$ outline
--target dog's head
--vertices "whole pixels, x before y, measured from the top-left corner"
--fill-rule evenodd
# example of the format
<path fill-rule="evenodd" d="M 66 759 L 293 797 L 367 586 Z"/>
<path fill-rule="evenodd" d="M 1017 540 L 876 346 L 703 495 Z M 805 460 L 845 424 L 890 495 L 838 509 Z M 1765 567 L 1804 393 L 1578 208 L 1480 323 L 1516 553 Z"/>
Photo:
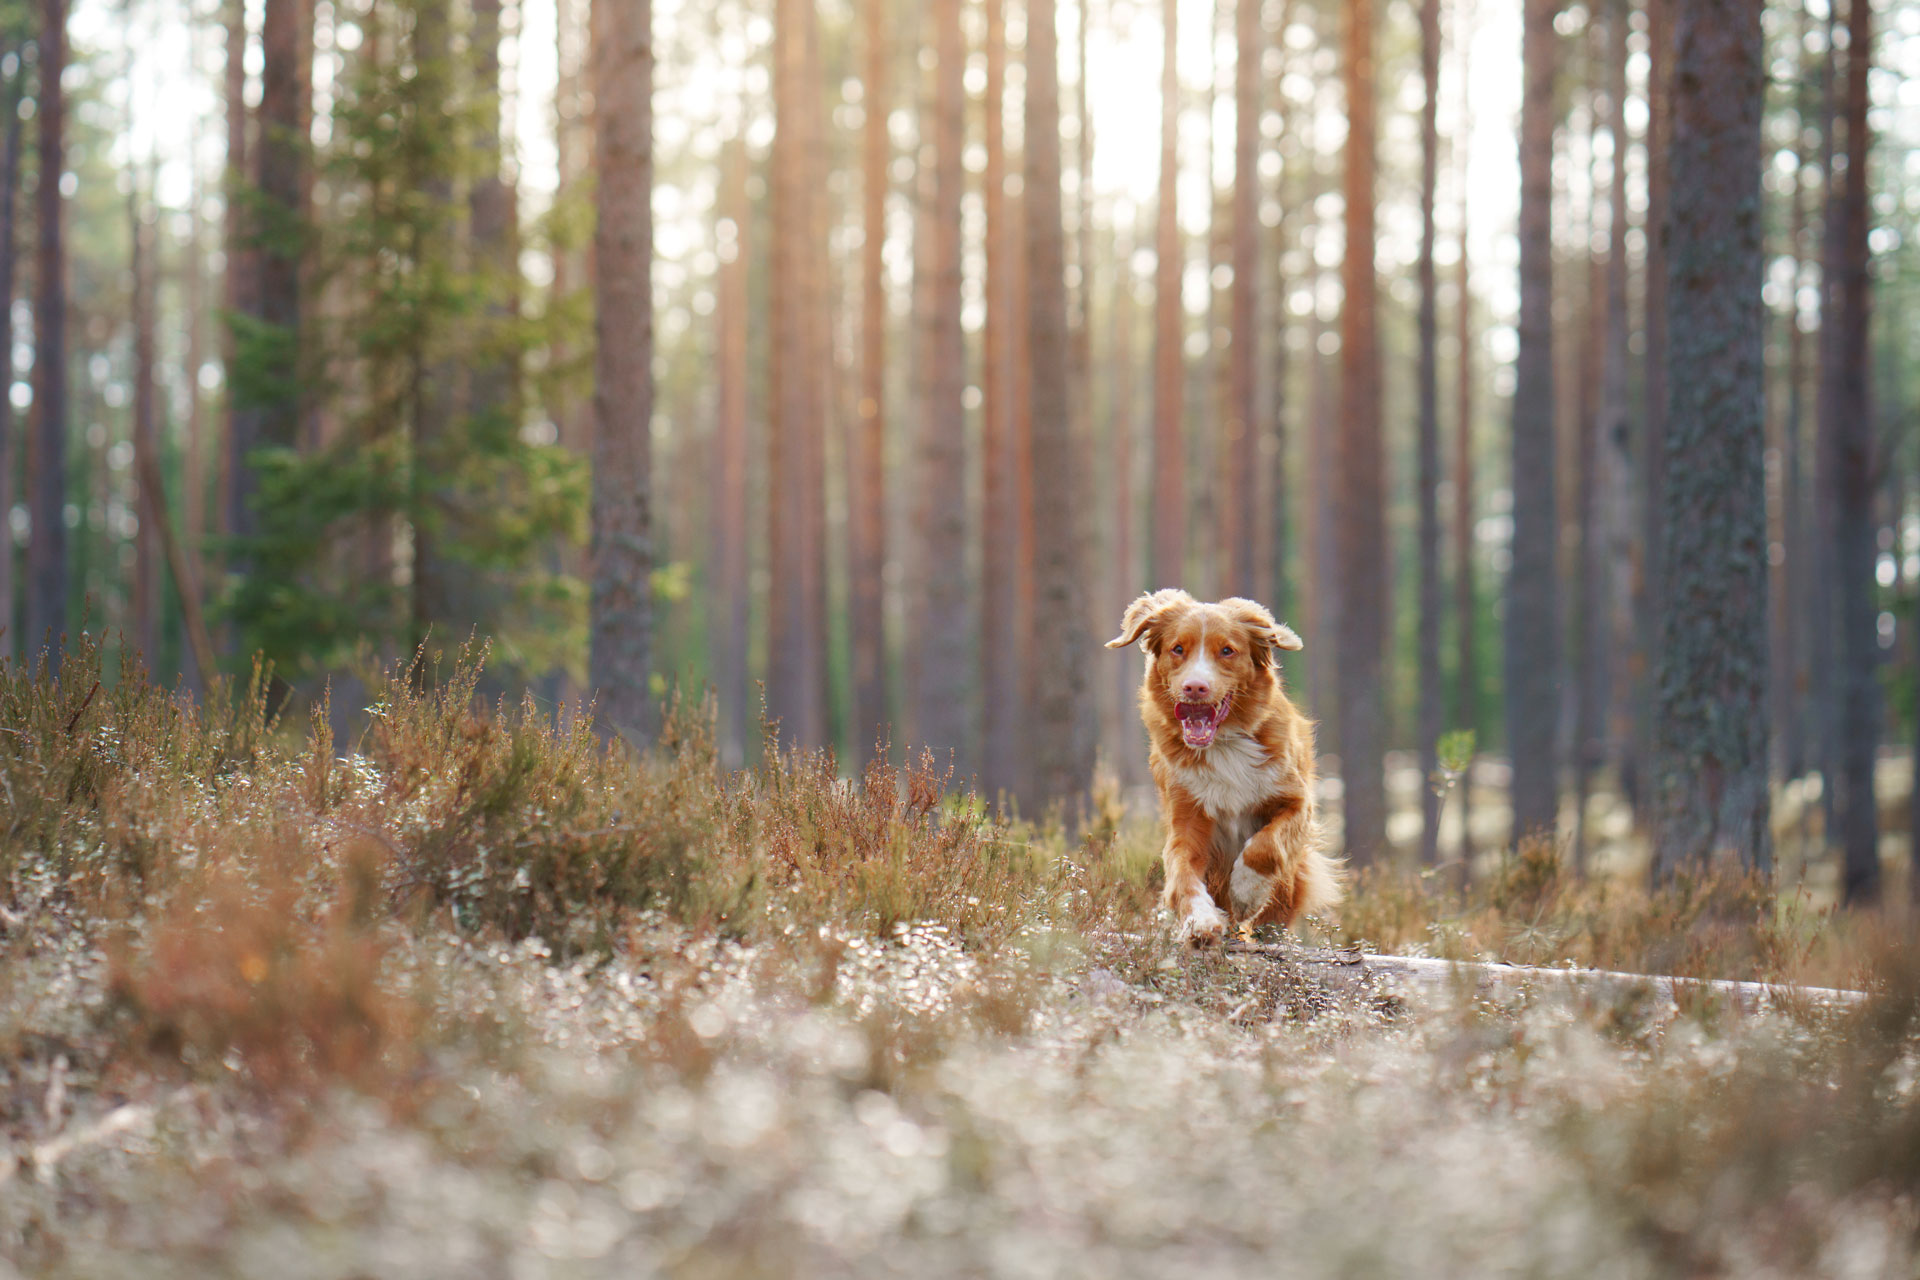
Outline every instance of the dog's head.
<path fill-rule="evenodd" d="M 1255 601 L 1234 597 L 1215 603 L 1200 603 L 1182 590 L 1161 590 L 1138 598 L 1125 610 L 1119 635 L 1107 643 L 1113 649 L 1140 643 L 1150 658 L 1149 691 L 1178 721 L 1185 744 L 1197 750 L 1208 747 L 1238 700 L 1271 681 L 1275 650 L 1299 650 L 1304 646 L 1296 634 Z"/>

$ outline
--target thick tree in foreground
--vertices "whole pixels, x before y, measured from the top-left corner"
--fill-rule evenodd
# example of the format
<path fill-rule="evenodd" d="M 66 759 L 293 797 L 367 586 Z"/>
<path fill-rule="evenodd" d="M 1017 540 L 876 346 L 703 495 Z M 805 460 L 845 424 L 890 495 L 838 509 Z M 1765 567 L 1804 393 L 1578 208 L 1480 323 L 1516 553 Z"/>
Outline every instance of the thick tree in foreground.
<path fill-rule="evenodd" d="M 651 262 L 653 249 L 651 113 L 652 81 L 651 0 L 594 0 L 591 58 L 596 138 L 595 322 L 594 461 L 592 485 L 589 683 L 603 730 L 644 746 L 653 736 L 654 710 L 648 683 L 651 642 L 650 426 L 653 406 Z"/>
<path fill-rule="evenodd" d="M 1081 465 L 1070 425 L 1063 224 L 1061 211 L 1058 58 L 1054 0 L 1029 0 L 1024 195 L 1027 234 L 1029 349 L 1033 366 L 1031 456 L 1034 475 L 1045 478 L 1045 493 L 1034 504 L 1035 635 L 1029 638 L 1034 684 L 1034 715 L 1031 727 L 1033 813 L 1047 801 L 1070 802 L 1084 791 L 1092 776 L 1093 756 L 1086 655 L 1090 646 L 1081 540 Z"/>
<path fill-rule="evenodd" d="M 1339 615 L 1340 661 L 1338 666 L 1340 747 L 1345 800 L 1345 838 L 1348 860 L 1361 866 L 1385 849 L 1382 668 L 1386 577 L 1375 265 L 1375 155 L 1376 133 L 1374 10 L 1372 0 L 1351 0 L 1343 6 L 1345 17 L 1343 70 L 1349 118 L 1344 188 L 1346 225 L 1341 324 L 1341 397 L 1338 542 L 1343 594 Z"/>
<path fill-rule="evenodd" d="M 1875 595 L 1875 433 L 1869 400 L 1871 278 L 1869 272 L 1868 161 L 1869 157 L 1868 82 L 1873 54 L 1870 0 L 1850 0 L 1844 112 L 1845 159 L 1844 186 L 1837 204 L 1838 224 L 1834 240 L 1836 277 L 1832 282 L 1838 323 L 1827 353 L 1835 364 L 1831 377 L 1833 560 L 1838 610 L 1838 687 L 1835 806 L 1842 841 L 1844 896 L 1849 904 L 1876 900 L 1880 891 L 1874 768 L 1879 726 L 1878 648 Z"/>
<path fill-rule="evenodd" d="M 989 796 L 1012 792 L 1023 774 L 1024 693 L 1022 683 L 1022 516 L 1018 498 L 1022 478 L 1019 380 L 1015 336 L 1019 328 L 1014 281 L 1018 275 L 1014 207 L 1008 200 L 1004 105 L 1007 55 L 1004 0 L 985 0 L 985 146 L 983 179 L 985 316 L 981 337 L 982 544 L 979 659 L 983 714 L 981 776 Z"/>
<path fill-rule="evenodd" d="M 1555 827 L 1558 775 L 1555 748 L 1560 669 L 1560 627 L 1556 562 L 1559 525 L 1555 495 L 1552 288 L 1552 170 L 1555 117 L 1556 16 L 1560 0 L 1526 0 L 1523 43 L 1524 85 L 1520 132 L 1519 280 L 1520 288 L 1519 344 L 1512 409 L 1513 542 L 1507 597 L 1505 669 L 1515 838 Z"/>
<path fill-rule="evenodd" d="M 64 94 L 60 84 L 66 63 L 66 0 L 42 0 L 39 52 L 37 222 L 34 388 L 35 421 L 28 451 L 29 505 L 31 514 L 26 655 L 47 646 L 49 666 L 57 673 L 66 622 L 67 571 L 64 517 L 67 396 L 65 344 L 66 300 L 63 196 L 59 177 L 64 171 Z"/>
<path fill-rule="evenodd" d="M 1769 864 L 1767 725 L 1767 523 L 1764 463 L 1762 236 L 1759 172 L 1763 90 L 1762 0 L 1681 0 L 1676 6 L 1676 52 L 1670 161 L 1675 174 L 1668 234 L 1668 296 L 1671 367 L 1688 371 L 1671 383 L 1665 440 L 1666 522 L 1662 547 L 1662 649 L 1654 724 L 1655 870 L 1658 876 L 1729 853 L 1749 867 Z"/>

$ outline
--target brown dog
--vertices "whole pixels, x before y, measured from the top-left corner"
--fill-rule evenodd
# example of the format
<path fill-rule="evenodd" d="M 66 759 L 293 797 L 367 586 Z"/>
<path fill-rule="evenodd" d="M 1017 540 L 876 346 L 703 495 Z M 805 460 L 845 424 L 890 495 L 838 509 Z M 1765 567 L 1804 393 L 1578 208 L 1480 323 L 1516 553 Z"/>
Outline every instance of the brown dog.
<path fill-rule="evenodd" d="M 1312 725 L 1283 693 L 1276 651 L 1302 649 L 1300 638 L 1254 601 L 1238 598 L 1202 604 L 1180 590 L 1160 590 L 1131 603 L 1110 649 L 1141 643 L 1148 657 L 1139 705 L 1150 740 L 1150 763 L 1166 823 L 1164 903 L 1179 921 L 1180 935 L 1195 945 L 1213 944 L 1235 920 L 1245 932 L 1270 920 L 1285 926 L 1300 914 L 1333 906 L 1343 893 L 1340 866 L 1321 852 L 1313 792 L 1315 765 Z"/>

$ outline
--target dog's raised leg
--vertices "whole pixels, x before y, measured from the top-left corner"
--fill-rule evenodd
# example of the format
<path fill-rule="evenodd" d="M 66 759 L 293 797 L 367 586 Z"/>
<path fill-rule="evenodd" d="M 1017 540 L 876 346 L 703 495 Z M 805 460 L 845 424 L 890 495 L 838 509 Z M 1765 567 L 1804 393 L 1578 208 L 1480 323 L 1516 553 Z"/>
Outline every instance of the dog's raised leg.
<path fill-rule="evenodd" d="M 1208 847 L 1212 834 L 1212 822 L 1201 815 L 1186 822 L 1173 824 L 1163 854 L 1166 884 L 1162 902 L 1176 919 L 1178 934 L 1182 940 L 1195 947 L 1211 946 L 1223 940 L 1231 922 L 1230 917 L 1215 901 L 1206 884 L 1205 871 L 1208 864 Z"/>

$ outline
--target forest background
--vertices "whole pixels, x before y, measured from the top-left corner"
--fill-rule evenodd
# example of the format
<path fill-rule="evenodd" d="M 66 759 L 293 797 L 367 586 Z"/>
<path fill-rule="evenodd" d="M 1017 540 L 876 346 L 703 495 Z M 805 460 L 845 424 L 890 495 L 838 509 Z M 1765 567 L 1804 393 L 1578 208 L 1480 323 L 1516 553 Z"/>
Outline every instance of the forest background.
<path fill-rule="evenodd" d="M 1831 860 L 1838 893 L 1871 900 L 1915 824 L 1896 808 L 1920 695 L 1920 432 L 1915 432 L 1920 4 L 1881 3 L 1242 0 L 651 4 L 638 0 L 270 0 L 249 4 L 44 2 L 0 11 L 0 293 L 13 380 L 0 420 L 0 647 L 28 661 L 84 629 L 190 691 L 265 657 L 284 697 L 354 712 L 377 667 L 478 638 L 492 650 L 486 696 L 527 694 L 555 712 L 590 697 L 602 728 L 645 743 L 670 689 L 713 689 L 724 760 L 755 754 L 761 706 L 789 743 L 835 747 L 844 762 L 926 746 L 1029 814 L 1145 775 L 1131 704 L 1138 662 L 1098 648 L 1134 593 L 1164 584 L 1262 599 L 1307 639 L 1286 676 L 1315 717 L 1348 857 L 1464 861 L 1557 825 L 1577 865 L 1650 835 L 1656 867 L 1720 853 L 1766 868 L 1790 838 L 1801 870 Z"/>

